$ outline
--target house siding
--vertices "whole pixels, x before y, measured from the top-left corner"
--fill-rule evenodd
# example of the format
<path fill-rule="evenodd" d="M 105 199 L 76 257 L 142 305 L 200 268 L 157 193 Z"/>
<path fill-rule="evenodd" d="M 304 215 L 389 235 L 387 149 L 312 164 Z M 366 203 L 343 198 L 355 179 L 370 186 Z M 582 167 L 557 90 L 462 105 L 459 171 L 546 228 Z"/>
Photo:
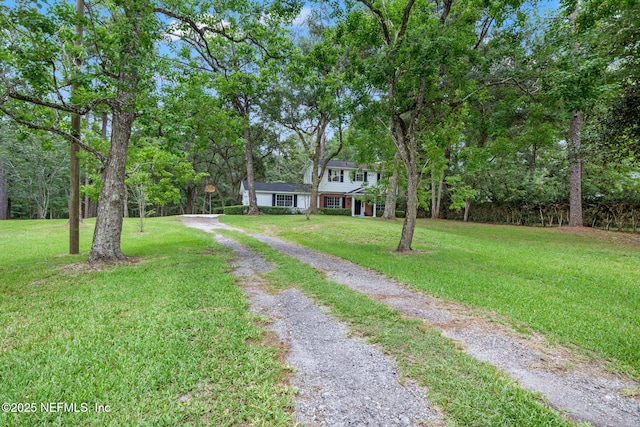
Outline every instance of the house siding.
<path fill-rule="evenodd" d="M 260 193 L 256 192 L 256 194 L 257 202 L 258 206 L 272 206 L 272 194 L 270 193 Z M 248 206 L 248 190 L 247 193 L 247 203 L 246 203 Z"/>
<path fill-rule="evenodd" d="M 364 186 L 365 185 L 374 185 L 377 181 L 377 173 L 367 173 L 367 182 L 359 181 L 352 181 L 352 172 L 356 169 L 344 169 L 344 182 L 339 182 L 329 181 L 329 169 L 326 169 L 319 186 L 319 191 L 325 193 L 333 192 L 332 193 L 340 192 L 344 193 L 352 191 Z"/>

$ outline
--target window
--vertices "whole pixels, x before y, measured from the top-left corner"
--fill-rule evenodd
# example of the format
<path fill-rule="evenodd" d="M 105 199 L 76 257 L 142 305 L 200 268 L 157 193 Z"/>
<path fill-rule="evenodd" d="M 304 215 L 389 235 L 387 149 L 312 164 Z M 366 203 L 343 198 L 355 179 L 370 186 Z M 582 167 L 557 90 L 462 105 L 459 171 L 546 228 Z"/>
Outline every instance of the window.
<path fill-rule="evenodd" d="M 344 171 L 342 170 L 329 169 L 328 177 L 328 181 L 331 182 L 344 182 Z"/>
<path fill-rule="evenodd" d="M 342 202 L 342 198 L 340 197 L 326 197 L 325 195 L 324 200 L 324 207 L 327 208 L 341 208 L 343 207 Z"/>
<path fill-rule="evenodd" d="M 355 172 L 354 177 L 354 181 L 357 182 L 366 182 L 368 181 L 367 176 L 367 172 L 359 170 Z"/>
<path fill-rule="evenodd" d="M 293 195 L 290 195 L 279 194 L 275 195 L 275 206 L 286 207 L 292 207 L 294 206 Z"/>

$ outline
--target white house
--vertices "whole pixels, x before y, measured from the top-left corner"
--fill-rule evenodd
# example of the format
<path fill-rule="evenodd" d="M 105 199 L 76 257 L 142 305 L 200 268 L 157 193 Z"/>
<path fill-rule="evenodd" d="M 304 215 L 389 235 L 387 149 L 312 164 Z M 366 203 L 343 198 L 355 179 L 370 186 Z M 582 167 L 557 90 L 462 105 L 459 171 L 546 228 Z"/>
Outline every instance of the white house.
<path fill-rule="evenodd" d="M 301 212 L 305 211 L 309 206 L 311 186 L 306 184 L 284 183 L 268 183 L 255 181 L 255 186 L 256 196 L 258 206 L 274 206 L 296 208 Z M 240 190 L 242 195 L 242 203 L 245 207 L 249 205 L 249 198 L 246 179 L 241 184 Z"/>
<path fill-rule="evenodd" d="M 330 160 L 318 187 L 318 208 L 343 208 L 350 209 L 353 216 L 376 216 L 376 212 L 384 210 L 384 205 L 364 201 L 368 188 L 376 184 L 381 177 L 379 172 L 371 170 L 362 165 L 358 166 L 354 162 Z M 283 183 L 271 183 L 255 182 L 258 206 L 278 206 L 295 207 L 301 210 L 306 209 L 309 205 L 313 166 L 310 161 L 304 175 L 303 184 Z M 244 206 L 249 204 L 247 185 L 245 181 L 241 185 L 241 191 Z"/>

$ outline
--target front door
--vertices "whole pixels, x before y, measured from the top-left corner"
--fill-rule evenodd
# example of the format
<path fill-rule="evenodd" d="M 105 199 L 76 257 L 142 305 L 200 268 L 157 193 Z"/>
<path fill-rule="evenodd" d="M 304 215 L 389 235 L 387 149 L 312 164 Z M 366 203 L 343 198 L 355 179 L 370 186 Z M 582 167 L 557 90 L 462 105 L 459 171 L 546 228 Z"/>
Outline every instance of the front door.
<path fill-rule="evenodd" d="M 355 201 L 354 210 L 354 215 L 358 216 L 362 215 L 362 203 L 361 201 L 356 199 Z"/>

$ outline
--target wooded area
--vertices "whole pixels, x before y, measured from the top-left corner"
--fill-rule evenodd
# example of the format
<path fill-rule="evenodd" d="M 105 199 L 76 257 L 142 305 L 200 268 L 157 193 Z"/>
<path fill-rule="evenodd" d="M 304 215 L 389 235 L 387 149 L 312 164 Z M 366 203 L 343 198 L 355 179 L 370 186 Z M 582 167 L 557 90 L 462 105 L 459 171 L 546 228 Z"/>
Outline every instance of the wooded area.
<path fill-rule="evenodd" d="M 310 162 L 322 169 L 332 157 L 384 168 L 381 192 L 399 196 L 387 199 L 385 217 L 392 217 L 394 205 L 407 212 L 398 251 L 410 250 L 416 217 L 427 217 L 546 226 L 581 225 L 637 232 L 640 209 L 640 3 L 636 0 L 531 1 L 515 0 L 426 0 L 319 2 L 234 0 L 221 3 L 202 0 L 42 1 L 14 1 L 0 9 L 0 219 L 69 217 L 69 143 L 80 145 L 81 216 L 98 216 L 90 261 L 124 259 L 119 243 L 123 217 L 156 215 L 209 212 L 211 207 L 239 204 L 239 182 L 247 180 L 251 192 L 254 180 L 301 182 L 303 167 Z M 82 116 L 80 136 L 72 128 L 72 117 Z M 257 212 L 255 193 L 250 198 L 250 212 Z M 216 187 L 213 193 L 204 192 L 207 185 Z"/>

